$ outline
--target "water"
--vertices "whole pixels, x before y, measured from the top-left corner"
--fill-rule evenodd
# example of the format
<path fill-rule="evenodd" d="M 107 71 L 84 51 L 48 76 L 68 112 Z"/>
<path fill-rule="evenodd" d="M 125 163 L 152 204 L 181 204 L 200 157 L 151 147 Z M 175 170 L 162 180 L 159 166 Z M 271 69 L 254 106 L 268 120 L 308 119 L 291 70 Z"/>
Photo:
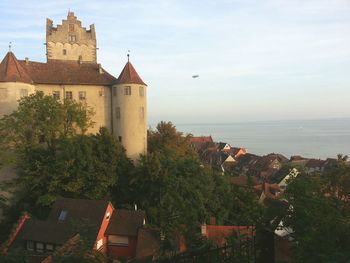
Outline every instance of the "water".
<path fill-rule="evenodd" d="M 260 155 L 271 153 L 280 153 L 284 155 L 288 158 L 293 155 L 299 155 L 311 158 L 319 158 L 324 159 L 328 157 L 335 158 L 337 154 L 342 153 L 350 156 L 350 119 L 328 119 L 326 120 L 306 120 L 284 121 L 275 121 L 240 123 L 212 124 L 175 124 L 178 130 L 187 133 L 191 133 L 195 136 L 206 135 L 211 135 L 215 141 L 221 141 L 229 143 L 232 146 L 246 148 L 248 152 Z"/>

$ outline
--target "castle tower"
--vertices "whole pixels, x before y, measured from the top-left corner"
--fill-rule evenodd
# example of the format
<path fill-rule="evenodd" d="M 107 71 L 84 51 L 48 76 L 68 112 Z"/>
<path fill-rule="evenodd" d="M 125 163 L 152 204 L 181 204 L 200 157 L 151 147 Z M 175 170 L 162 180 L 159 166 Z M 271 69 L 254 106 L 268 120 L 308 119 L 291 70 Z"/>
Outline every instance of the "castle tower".
<path fill-rule="evenodd" d="M 116 137 L 122 144 L 126 150 L 127 156 L 134 161 L 138 160 L 140 154 L 145 154 L 147 151 L 147 85 L 142 80 L 129 60 L 129 54 L 128 56 L 128 60 L 119 77 L 117 83 L 113 86 L 112 97 L 113 112 L 112 116 L 113 122 L 113 132 Z"/>
<path fill-rule="evenodd" d="M 31 78 L 28 74 L 24 68 L 11 51 L 9 51 L 0 64 L 0 117 L 6 114 L 9 114 L 16 110 L 18 105 L 18 100 L 22 97 L 34 93 L 35 89 L 33 82 Z"/>
<path fill-rule="evenodd" d="M 46 31 L 46 38 L 47 60 L 55 59 L 62 60 L 67 60 L 87 62 L 92 62 L 96 63 L 97 56 L 96 53 L 96 36 L 94 24 L 90 25 L 90 29 L 88 30 L 81 25 L 81 21 L 77 20 L 77 19 L 73 12 L 68 12 L 67 20 L 62 20 L 62 25 L 53 26 L 53 21 L 47 18 Z"/>

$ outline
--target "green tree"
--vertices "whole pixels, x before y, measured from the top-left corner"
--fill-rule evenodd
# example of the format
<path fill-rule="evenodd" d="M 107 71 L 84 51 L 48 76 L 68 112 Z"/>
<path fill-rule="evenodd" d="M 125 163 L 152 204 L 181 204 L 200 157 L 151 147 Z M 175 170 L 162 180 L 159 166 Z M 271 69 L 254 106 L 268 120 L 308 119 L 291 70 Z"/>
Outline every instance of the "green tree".
<path fill-rule="evenodd" d="M 293 229 L 292 237 L 294 238 L 295 262 L 347 262 L 350 258 L 350 174 L 350 167 L 340 160 L 337 165 L 328 169 L 322 174 L 300 175 L 289 183 L 285 195 L 290 205 L 287 216 L 284 220 L 285 224 Z"/>
<path fill-rule="evenodd" d="M 188 141 L 188 137 L 177 131 L 175 127 L 169 122 L 162 122 L 157 126 L 157 130 L 149 132 L 149 154 L 141 157 L 139 165 L 136 169 L 135 173 L 131 176 L 130 187 L 133 191 L 134 202 L 142 208 L 146 210 L 149 222 L 160 227 L 167 237 L 172 236 L 176 232 L 193 232 L 195 228 L 198 233 L 200 224 L 204 222 L 208 216 L 207 212 L 210 196 L 214 187 L 211 172 L 201 164 L 195 152 L 192 150 Z"/>
<path fill-rule="evenodd" d="M 44 143 L 48 148 L 54 148 L 56 140 L 61 137 L 66 137 L 78 134 L 83 134 L 94 124 L 91 120 L 92 110 L 80 103 L 70 100 L 66 100 L 62 103 L 51 96 L 44 95 L 44 92 L 37 92 L 19 100 L 18 109 L 9 115 L 5 115 L 0 121 L 0 139 L 2 144 L 12 148 L 21 149 Z"/>
<path fill-rule="evenodd" d="M 102 128 L 98 134 L 94 135 L 79 135 L 69 138 L 61 138 L 56 141 L 56 151 L 54 152 L 47 148 L 39 147 L 32 147 L 28 153 L 22 156 L 20 167 L 20 172 L 17 182 L 21 187 L 23 199 L 32 205 L 39 204 L 46 206 L 50 204 L 60 197 L 82 198 L 93 199 L 110 199 L 112 194 L 112 189 L 116 186 L 118 177 L 118 171 L 128 160 L 122 147 L 106 129 Z"/>

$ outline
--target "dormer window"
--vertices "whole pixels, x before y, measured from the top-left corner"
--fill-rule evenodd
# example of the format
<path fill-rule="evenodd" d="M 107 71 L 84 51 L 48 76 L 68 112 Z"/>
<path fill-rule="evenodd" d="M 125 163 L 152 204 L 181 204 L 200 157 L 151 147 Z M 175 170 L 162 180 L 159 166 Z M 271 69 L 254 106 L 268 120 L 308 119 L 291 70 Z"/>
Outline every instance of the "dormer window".
<path fill-rule="evenodd" d="M 62 210 L 59 216 L 58 220 L 60 221 L 64 221 L 66 218 L 68 211 L 66 210 Z"/>

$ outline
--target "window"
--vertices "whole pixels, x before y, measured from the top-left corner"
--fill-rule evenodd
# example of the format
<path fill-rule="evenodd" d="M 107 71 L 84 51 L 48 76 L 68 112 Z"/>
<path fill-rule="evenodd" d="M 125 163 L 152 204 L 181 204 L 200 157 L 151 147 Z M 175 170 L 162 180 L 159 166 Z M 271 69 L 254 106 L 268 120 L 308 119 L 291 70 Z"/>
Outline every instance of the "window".
<path fill-rule="evenodd" d="M 129 242 L 128 237 L 126 236 L 125 236 L 112 235 L 108 236 L 108 244 L 120 246 L 128 246 Z"/>
<path fill-rule="evenodd" d="M 66 210 L 62 210 L 59 216 L 58 220 L 60 221 L 64 221 L 66 218 L 68 211 Z"/>
<path fill-rule="evenodd" d="M 74 24 L 69 24 L 69 32 L 74 32 Z"/>
<path fill-rule="evenodd" d="M 70 100 L 73 98 L 72 91 L 66 91 L 65 99 Z"/>
<path fill-rule="evenodd" d="M 74 35 L 69 35 L 69 41 L 72 42 L 76 42 L 76 36 Z"/>
<path fill-rule="evenodd" d="M 119 143 L 120 142 L 122 142 L 122 136 L 118 136 Z"/>
<path fill-rule="evenodd" d="M 121 117 L 120 107 L 116 107 L 115 109 L 116 119 L 120 119 Z"/>
<path fill-rule="evenodd" d="M 140 107 L 139 109 L 139 113 L 140 119 L 144 119 L 144 107 Z"/>
<path fill-rule="evenodd" d="M 86 100 L 86 92 L 84 91 L 79 91 L 79 100 L 82 101 Z"/>
<path fill-rule="evenodd" d="M 106 216 L 106 220 L 109 221 L 110 217 L 110 212 L 107 212 Z"/>
<path fill-rule="evenodd" d="M 63 49 L 63 55 L 66 55 L 67 54 L 67 50 L 65 49 Z"/>
<path fill-rule="evenodd" d="M 23 97 L 28 96 L 28 90 L 26 89 L 21 89 L 20 92 L 20 97 Z"/>
<path fill-rule="evenodd" d="M 7 97 L 7 88 L 0 88 L 0 101 L 2 99 L 6 99 Z"/>
<path fill-rule="evenodd" d="M 113 96 L 117 96 L 117 87 L 113 87 Z"/>
<path fill-rule="evenodd" d="M 54 248 L 52 244 L 46 244 L 45 247 L 46 251 L 53 251 L 53 247 Z"/>
<path fill-rule="evenodd" d="M 33 251 L 35 247 L 34 246 L 34 242 L 32 241 L 27 241 L 27 250 L 29 251 Z"/>
<path fill-rule="evenodd" d="M 140 97 L 144 97 L 144 87 L 140 86 L 139 89 L 139 95 Z"/>
<path fill-rule="evenodd" d="M 125 86 L 124 89 L 124 95 L 131 95 L 131 86 Z"/>
<path fill-rule="evenodd" d="M 96 246 L 97 250 L 101 249 L 103 246 L 103 239 L 99 239 L 101 240 L 98 240 Z"/>
<path fill-rule="evenodd" d="M 53 91 L 53 93 L 52 94 L 55 99 L 59 100 L 60 98 L 60 91 Z"/>
<path fill-rule="evenodd" d="M 36 251 L 42 253 L 44 250 L 44 244 L 39 242 L 37 242 L 36 245 Z"/>

